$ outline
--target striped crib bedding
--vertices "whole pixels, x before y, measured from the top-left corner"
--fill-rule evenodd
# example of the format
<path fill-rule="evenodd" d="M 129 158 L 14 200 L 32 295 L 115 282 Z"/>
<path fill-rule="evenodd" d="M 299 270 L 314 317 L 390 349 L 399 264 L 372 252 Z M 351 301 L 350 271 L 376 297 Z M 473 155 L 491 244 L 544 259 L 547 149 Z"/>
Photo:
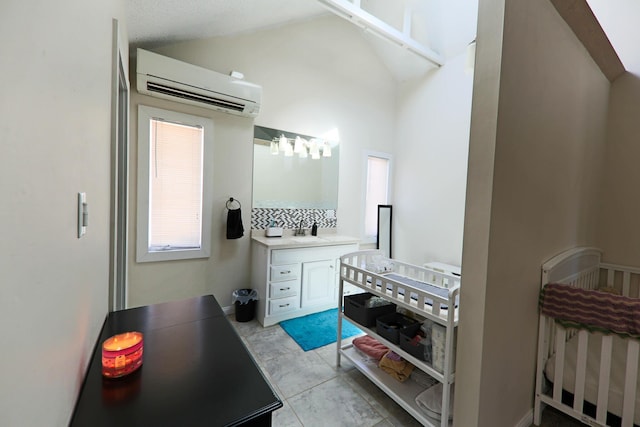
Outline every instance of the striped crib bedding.
<path fill-rule="evenodd" d="M 586 289 L 554 283 L 545 285 L 542 289 L 540 296 L 540 305 L 541 313 L 556 320 L 566 327 L 572 327 L 580 329 L 586 329 L 593 332 L 613 333 L 623 336 L 636 338 L 640 337 L 640 299 L 619 295 L 609 292 L 605 292 L 598 289 Z"/>

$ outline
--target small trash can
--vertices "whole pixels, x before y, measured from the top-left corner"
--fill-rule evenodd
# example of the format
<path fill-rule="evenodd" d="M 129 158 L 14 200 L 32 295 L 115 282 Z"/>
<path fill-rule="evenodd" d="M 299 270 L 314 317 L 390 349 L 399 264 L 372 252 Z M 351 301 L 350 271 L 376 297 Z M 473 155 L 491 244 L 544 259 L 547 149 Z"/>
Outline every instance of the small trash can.
<path fill-rule="evenodd" d="M 232 301 L 235 305 L 235 319 L 239 322 L 246 322 L 250 321 L 254 318 L 256 303 L 258 299 L 258 294 L 256 290 L 248 289 L 239 289 L 232 292 Z"/>

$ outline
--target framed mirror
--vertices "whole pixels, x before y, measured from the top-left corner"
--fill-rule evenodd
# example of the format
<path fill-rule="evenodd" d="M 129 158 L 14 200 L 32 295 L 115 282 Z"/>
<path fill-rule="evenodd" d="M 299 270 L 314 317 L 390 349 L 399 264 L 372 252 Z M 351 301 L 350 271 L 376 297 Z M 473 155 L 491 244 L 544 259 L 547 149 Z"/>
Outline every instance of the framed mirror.
<path fill-rule="evenodd" d="M 301 134 L 254 125 L 253 202 L 253 208 L 314 209 L 337 209 L 339 169 L 339 149 L 337 141 L 332 141 Z"/>
<path fill-rule="evenodd" d="M 383 251 L 388 258 L 392 258 L 392 205 L 378 205 L 377 234 L 377 248 Z"/>

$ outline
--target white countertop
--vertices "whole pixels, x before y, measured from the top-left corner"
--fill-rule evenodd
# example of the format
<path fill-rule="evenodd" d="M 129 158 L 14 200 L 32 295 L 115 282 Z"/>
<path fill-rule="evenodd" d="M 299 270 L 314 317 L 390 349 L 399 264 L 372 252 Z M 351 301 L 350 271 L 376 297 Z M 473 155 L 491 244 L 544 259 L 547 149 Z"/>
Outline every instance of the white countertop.
<path fill-rule="evenodd" d="M 270 248 L 301 247 L 326 246 L 344 244 L 360 243 L 360 239 L 356 237 L 336 234 L 320 234 L 317 236 L 305 235 L 307 236 L 296 236 L 286 235 L 282 237 L 268 237 L 256 233 L 252 233 L 252 240 Z"/>

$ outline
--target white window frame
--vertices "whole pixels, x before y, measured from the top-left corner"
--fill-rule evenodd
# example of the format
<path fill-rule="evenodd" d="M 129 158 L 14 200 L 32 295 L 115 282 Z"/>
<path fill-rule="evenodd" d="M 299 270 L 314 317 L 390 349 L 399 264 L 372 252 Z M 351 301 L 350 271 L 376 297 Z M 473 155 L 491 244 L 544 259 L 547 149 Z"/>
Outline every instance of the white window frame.
<path fill-rule="evenodd" d="M 141 105 L 138 105 L 138 164 L 137 227 L 136 262 L 148 262 L 203 258 L 209 257 L 211 252 L 212 206 L 213 162 L 213 121 L 208 118 Z M 155 118 L 191 126 L 202 126 L 204 130 L 203 153 L 202 212 L 201 241 L 201 247 L 197 249 L 184 249 L 153 251 L 149 251 L 149 194 L 150 154 L 151 150 L 150 141 L 150 120 Z"/>
<path fill-rule="evenodd" d="M 366 201 L 367 197 L 367 187 L 368 165 L 368 161 L 370 157 L 375 157 L 388 160 L 389 164 L 387 183 L 388 187 L 386 202 L 381 204 L 391 204 L 392 196 L 393 156 L 389 153 L 376 151 L 364 150 L 363 153 L 363 164 L 362 189 L 363 187 L 362 196 L 362 206 L 363 218 L 365 218 L 367 211 Z M 362 230 L 361 228 L 362 243 L 367 244 L 376 244 L 377 240 L 377 233 L 372 235 L 367 235 L 366 230 L 366 221 L 362 220 Z"/>

